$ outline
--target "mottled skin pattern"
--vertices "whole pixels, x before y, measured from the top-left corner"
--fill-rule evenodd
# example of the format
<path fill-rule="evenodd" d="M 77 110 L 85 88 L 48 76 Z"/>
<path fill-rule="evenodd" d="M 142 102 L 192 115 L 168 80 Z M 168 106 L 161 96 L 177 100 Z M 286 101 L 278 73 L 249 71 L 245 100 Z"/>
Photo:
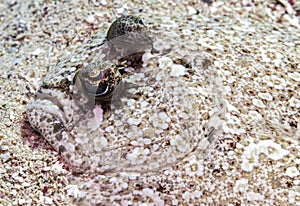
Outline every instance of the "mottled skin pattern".
<path fill-rule="evenodd" d="M 197 82 L 210 81 L 209 75 L 193 75 L 187 71 L 194 68 L 187 68 L 181 65 L 197 65 L 198 59 L 200 64 L 196 67 L 202 68 L 202 56 L 193 57 L 185 60 L 187 64 L 174 60 L 174 56 L 157 58 L 148 52 L 152 50 L 152 42 L 147 34 L 147 30 L 139 18 L 126 16 L 116 21 L 124 22 L 128 19 L 130 23 L 116 23 L 110 28 L 107 37 L 94 38 L 78 49 L 74 53 L 58 62 L 56 66 L 48 73 L 34 99 L 27 106 L 27 113 L 28 119 L 33 128 L 40 132 L 43 136 L 64 159 L 69 164 L 72 171 L 77 173 L 102 174 L 112 172 L 154 172 L 170 166 L 180 161 L 197 148 L 205 130 L 199 130 L 199 125 L 205 124 L 200 117 L 207 111 L 198 109 L 204 99 L 196 96 L 191 88 L 198 87 L 191 80 Z M 158 65 L 154 67 L 143 66 L 142 56 L 146 58 L 153 58 L 154 63 L 160 59 Z M 123 91 L 130 95 L 119 97 L 119 91 Z M 121 31 L 120 36 L 114 37 L 114 30 Z M 129 83 L 136 87 L 124 90 Z M 172 72 L 168 65 L 173 65 Z M 111 108 L 107 107 L 112 101 Z M 129 74 L 129 70 L 135 70 Z"/>
<path fill-rule="evenodd" d="M 89 164 L 80 158 L 80 145 L 75 146 L 72 142 L 74 142 L 76 135 L 71 133 L 75 126 L 88 124 L 88 119 L 93 117 L 93 109 L 97 103 L 100 107 L 103 102 L 109 102 L 113 94 L 121 82 L 121 74 L 125 73 L 124 66 L 130 66 L 129 62 L 133 63 L 132 59 L 140 61 L 141 55 L 138 51 L 137 59 L 134 55 L 129 54 L 129 58 L 123 57 L 120 62 L 120 52 L 116 51 L 122 47 L 112 48 L 111 44 L 104 44 L 111 41 L 120 36 L 125 35 L 131 32 L 143 32 L 147 30 L 140 17 L 128 16 L 123 16 L 114 22 L 108 32 L 106 38 L 98 36 L 89 41 L 79 50 L 57 62 L 56 66 L 46 75 L 41 86 L 37 92 L 34 99 L 28 103 L 26 110 L 28 119 L 32 127 L 40 133 L 50 144 L 53 148 L 61 154 L 63 158 L 73 166 L 74 171 L 88 170 Z M 112 57 L 111 52 L 118 55 Z"/>

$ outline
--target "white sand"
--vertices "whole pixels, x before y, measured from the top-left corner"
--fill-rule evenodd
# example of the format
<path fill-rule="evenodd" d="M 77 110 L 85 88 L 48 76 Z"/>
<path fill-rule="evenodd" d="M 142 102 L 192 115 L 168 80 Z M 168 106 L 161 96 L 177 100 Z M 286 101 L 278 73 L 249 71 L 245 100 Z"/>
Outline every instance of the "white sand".
<path fill-rule="evenodd" d="M 198 204 L 233 205 L 300 205 L 300 167 L 299 143 L 300 133 L 300 92 L 300 55 L 299 2 L 292 6 L 285 1 L 263 1 L 254 5 L 244 0 L 243 6 L 239 3 L 228 3 L 216 2 L 210 5 L 196 1 L 187 1 L 183 3 L 172 1 L 155 2 L 149 1 L 142 3 L 138 1 L 113 3 L 108 0 L 96 1 L 88 1 L 57 3 L 38 1 L 32 4 L 14 1 L 0 2 L 0 128 L 0 205 L 87 205 L 104 204 L 137 205 L 142 203 L 156 205 L 186 205 L 190 203 Z M 24 128 L 24 119 L 25 105 L 39 87 L 42 78 L 50 67 L 55 65 L 56 61 L 76 48 L 98 31 L 105 32 L 111 22 L 123 13 L 138 14 L 139 10 L 146 23 L 156 35 L 164 35 L 181 34 L 182 56 L 193 50 L 197 53 L 207 52 L 211 55 L 210 61 L 220 77 L 219 88 L 219 96 L 226 112 L 220 115 L 220 127 L 215 136 L 216 141 L 202 154 L 194 152 L 177 164 L 153 174 L 134 174 L 116 173 L 94 176 L 76 176 L 67 171 L 56 152 L 42 148 L 33 149 L 24 144 L 22 136 L 31 136 L 29 130 Z M 163 28 L 172 32 L 164 33 Z M 39 135 L 33 134 L 32 139 Z M 201 15 L 196 15 L 198 9 Z"/>

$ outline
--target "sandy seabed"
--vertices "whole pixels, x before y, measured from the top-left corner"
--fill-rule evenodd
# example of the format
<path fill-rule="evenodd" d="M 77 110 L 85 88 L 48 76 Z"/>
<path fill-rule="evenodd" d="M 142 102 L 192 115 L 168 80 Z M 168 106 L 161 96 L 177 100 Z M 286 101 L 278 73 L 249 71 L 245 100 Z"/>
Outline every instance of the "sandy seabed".
<path fill-rule="evenodd" d="M 22 1 L 6 1 L 0 3 L 0 120 L 0 205 L 180 205 L 300 205 L 300 142 L 300 27 L 299 20 L 300 4 L 295 1 L 235 1 L 206 3 L 201 1 L 146 1 L 142 3 L 138 1 L 76 1 L 54 2 L 41 0 L 32 2 Z M 71 173 L 58 154 L 54 151 L 26 124 L 25 107 L 41 84 L 42 79 L 61 57 L 72 52 L 98 32 L 105 32 L 111 23 L 122 14 L 139 14 L 156 37 L 155 47 L 164 49 L 168 47 L 168 42 L 159 42 L 159 38 L 179 41 L 176 48 L 170 57 L 176 65 L 181 63 L 180 58 L 191 57 L 201 54 L 208 55 L 209 67 L 215 71 L 217 88 L 215 90 L 221 112 L 216 121 L 216 131 L 213 136 L 214 141 L 206 141 L 182 160 L 153 173 L 133 173 L 119 172 L 96 175 L 76 175 Z M 161 57 L 157 60 L 150 61 L 148 66 L 156 67 L 167 58 Z M 201 117 L 204 121 L 213 115 L 212 111 L 208 111 Z M 198 91 L 202 94 L 206 91 Z"/>

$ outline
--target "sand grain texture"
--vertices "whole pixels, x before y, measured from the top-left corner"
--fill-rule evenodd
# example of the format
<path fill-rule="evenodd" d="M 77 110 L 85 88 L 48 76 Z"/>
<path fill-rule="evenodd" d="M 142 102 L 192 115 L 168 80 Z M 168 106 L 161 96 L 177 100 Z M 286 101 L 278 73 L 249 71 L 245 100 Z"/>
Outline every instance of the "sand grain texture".
<path fill-rule="evenodd" d="M 254 4 L 249 2 L 237 3 L 233 1 L 229 3 L 215 2 L 209 5 L 198 1 L 175 2 L 167 0 L 163 3 L 147 1 L 142 4 L 138 1 L 113 3 L 108 0 L 94 1 L 55 3 L 44 1 L 36 1 L 32 3 L 17 1 L 8 1 L 0 3 L 0 139 L 0 205 L 92 205 L 101 204 L 128 205 L 145 203 L 151 205 L 185 205 L 189 203 L 211 205 L 300 205 L 300 149 L 299 145 L 300 131 L 300 53 L 299 4 L 295 1 L 265 1 Z M 214 141 L 204 153 L 193 152 L 179 163 L 155 173 L 132 174 L 124 173 L 116 173 L 94 176 L 84 175 L 80 176 L 72 175 L 57 153 L 46 147 L 41 147 L 42 142 L 37 134 L 31 131 L 24 123 L 25 105 L 34 94 L 50 67 L 54 66 L 58 59 L 70 53 L 97 32 L 104 32 L 115 18 L 126 12 L 141 15 L 156 37 L 178 40 L 177 48 L 172 51 L 172 58 L 188 58 L 200 53 L 209 54 L 209 64 L 216 72 L 217 94 L 224 111 L 218 119 L 219 127 L 214 136 Z M 170 74 L 181 76 L 181 67 L 176 67 Z M 27 140 L 37 141 L 33 149 L 26 144 Z M 169 45 L 156 42 L 156 46 L 163 49 Z M 150 66 L 158 66 L 158 62 L 150 61 Z"/>

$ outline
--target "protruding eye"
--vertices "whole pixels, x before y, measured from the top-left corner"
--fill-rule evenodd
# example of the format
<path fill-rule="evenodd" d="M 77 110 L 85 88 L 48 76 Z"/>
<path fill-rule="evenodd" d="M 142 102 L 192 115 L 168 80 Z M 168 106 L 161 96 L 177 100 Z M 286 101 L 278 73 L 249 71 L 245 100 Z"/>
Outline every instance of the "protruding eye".
<path fill-rule="evenodd" d="M 111 59 L 115 59 L 122 62 L 126 60 L 127 67 L 131 67 L 136 68 L 142 67 L 143 62 L 142 59 L 143 54 L 148 50 L 152 50 L 153 46 L 152 45 L 152 41 L 149 35 L 149 30 L 144 24 L 143 20 L 138 16 L 126 15 L 128 16 L 123 16 L 119 18 L 115 21 L 113 23 L 108 30 L 106 38 L 108 47 L 109 47 L 109 52 L 107 56 Z"/>
<path fill-rule="evenodd" d="M 146 31 L 146 28 L 142 19 L 139 17 L 131 15 L 125 15 L 127 16 L 122 16 L 113 22 L 110 27 L 107 33 L 106 39 L 109 41 L 117 37 L 120 37 L 124 35 L 128 34 L 132 32 L 141 32 Z"/>
<path fill-rule="evenodd" d="M 87 98 L 101 102 L 105 102 L 109 101 L 112 97 L 112 95 L 116 88 L 119 84 L 121 79 L 119 74 L 117 68 L 115 68 L 113 64 L 110 64 L 101 62 L 97 64 L 91 64 L 81 70 L 75 75 L 74 82 L 78 89 L 78 91 L 82 92 Z"/>

